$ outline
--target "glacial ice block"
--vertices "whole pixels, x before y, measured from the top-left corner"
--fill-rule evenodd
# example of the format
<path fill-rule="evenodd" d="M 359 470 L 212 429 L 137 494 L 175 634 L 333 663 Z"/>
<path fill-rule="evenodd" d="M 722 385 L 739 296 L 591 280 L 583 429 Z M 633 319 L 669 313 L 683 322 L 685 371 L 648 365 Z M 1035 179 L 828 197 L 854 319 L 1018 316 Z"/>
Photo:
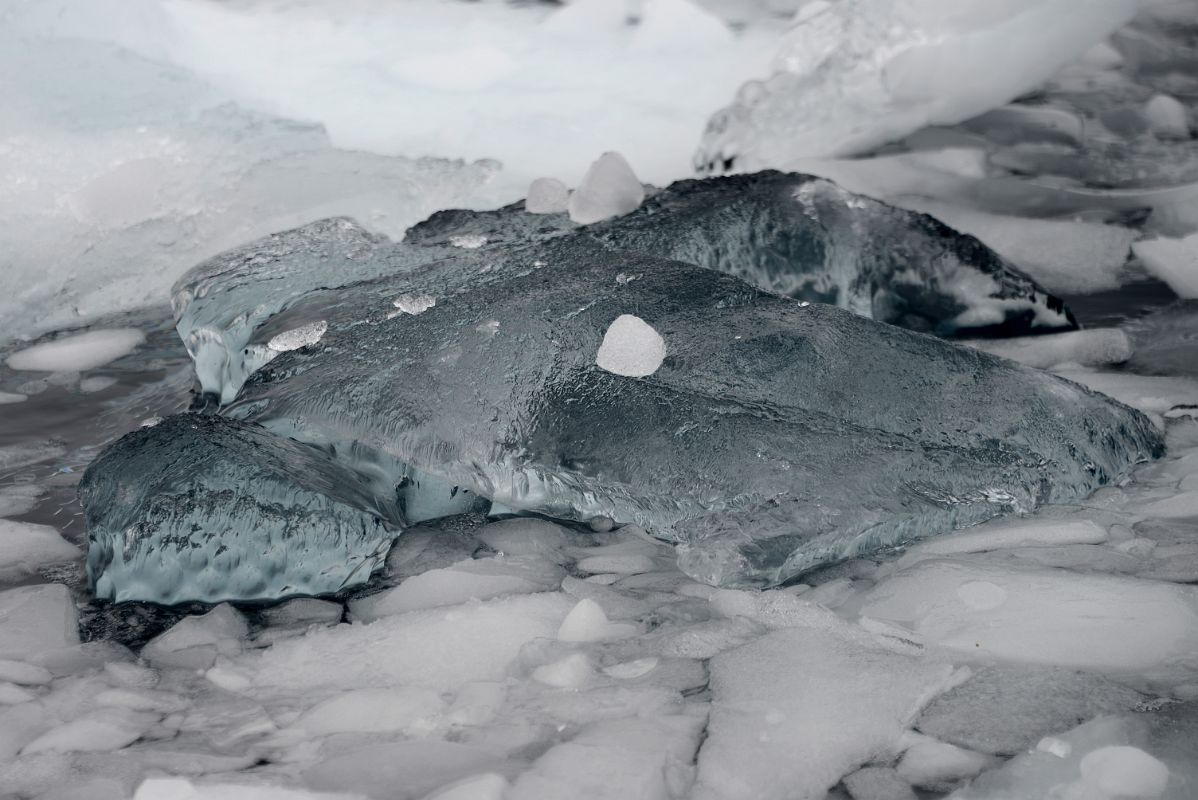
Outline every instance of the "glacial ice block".
<path fill-rule="evenodd" d="M 181 414 L 129 434 L 110 446 L 89 468 L 79 488 L 89 534 L 87 572 L 97 598 L 115 601 L 138 600 L 169 604 L 186 601 L 261 600 L 300 594 L 327 594 L 366 581 L 375 568 L 381 566 L 401 518 L 394 492 L 381 491 L 313 446 L 269 434 L 257 426 L 214 416 Z"/>
<path fill-rule="evenodd" d="M 928 216 L 903 210 L 845 191 L 829 181 L 808 176 L 768 171 L 757 174 L 678 182 L 649 198 L 636 211 L 592 225 L 578 226 L 564 214 L 529 214 L 520 202 L 492 211 L 442 210 L 408 231 L 402 244 L 390 244 L 346 220 L 326 220 L 263 239 L 205 262 L 184 276 L 173 290 L 177 327 L 194 359 L 202 390 L 224 404 L 231 402 L 245 378 L 277 355 L 266 345 L 272 336 L 324 319 L 317 310 L 282 323 L 271 318 L 314 292 L 387 275 L 412 278 L 392 295 L 439 297 L 437 289 L 498 280 L 504 270 L 526 271 L 538 258 L 510 259 L 512 248 L 564 237 L 587 237 L 630 257 L 616 280 L 636 281 L 636 252 L 682 261 L 734 275 L 766 291 L 810 302 L 830 303 L 880 321 L 945 336 L 1015 335 L 1070 330 L 1078 326 L 1063 303 L 972 237 L 954 231 Z M 464 250 L 454 242 L 484 242 L 480 248 Z M 366 317 L 377 304 L 373 298 L 359 309 Z"/>

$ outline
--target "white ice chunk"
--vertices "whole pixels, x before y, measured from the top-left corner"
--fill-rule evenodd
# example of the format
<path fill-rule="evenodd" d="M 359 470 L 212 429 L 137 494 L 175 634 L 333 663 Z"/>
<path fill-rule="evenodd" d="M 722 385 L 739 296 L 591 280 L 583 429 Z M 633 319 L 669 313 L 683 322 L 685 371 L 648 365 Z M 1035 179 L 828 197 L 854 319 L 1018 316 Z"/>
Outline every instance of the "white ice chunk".
<path fill-rule="evenodd" d="M 504 595 L 538 593 L 558 588 L 565 573 L 554 561 L 535 556 L 497 556 L 492 558 L 463 560 L 446 568 L 429 570 L 406 579 L 397 587 L 350 602 L 350 610 L 356 620 L 371 620 L 384 616 L 437 607 L 457 605 L 472 600 L 485 600 Z"/>
<path fill-rule="evenodd" d="M 469 777 L 453 783 L 428 795 L 424 800 L 504 800 L 509 787 L 508 781 L 503 775 L 493 772 L 488 772 Z"/>
<path fill-rule="evenodd" d="M 340 621 L 343 614 L 343 606 L 339 603 L 313 598 L 297 598 L 264 610 L 262 614 L 267 623 L 273 626 L 287 626 L 316 623 L 335 623 Z"/>
<path fill-rule="evenodd" d="M 0 765 L 18 754 L 22 748 L 41 734 L 47 726 L 47 714 L 43 705 L 36 702 L 28 702 L 0 709 Z"/>
<path fill-rule="evenodd" d="M 1133 252 L 1150 274 L 1164 282 L 1181 298 L 1198 298 L 1198 232 L 1182 238 L 1161 237 L 1139 241 L 1132 245 Z"/>
<path fill-rule="evenodd" d="M 541 214 L 555 214 L 564 213 L 568 210 L 569 190 L 565 184 L 556 178 L 545 177 L 536 179 L 530 184 L 525 201 L 525 210 L 530 213 Z"/>
<path fill-rule="evenodd" d="M 712 707 L 706 740 L 699 755 L 695 800 L 789 800 L 793 798 L 821 798 L 844 775 L 867 762 L 890 753 L 923 705 L 947 686 L 953 669 L 946 663 L 889 651 L 848 630 L 790 628 L 778 630 L 733 651 L 722 653 L 711 660 Z"/>
<path fill-rule="evenodd" d="M 54 527 L 39 524 L 0 519 L 0 579 L 10 579 L 16 575 L 35 573 L 39 567 L 79 560 L 82 554 L 78 548 L 64 540 Z"/>
<path fill-rule="evenodd" d="M 25 755 L 49 751 L 66 752 L 107 752 L 124 748 L 138 739 L 159 721 L 159 715 L 116 708 L 106 708 L 97 710 L 47 731 L 25 746 L 21 752 Z"/>
<path fill-rule="evenodd" d="M 13 683 L 4 682 L 0 682 L 0 706 L 8 706 L 22 704 L 35 700 L 37 696 L 32 692 Z"/>
<path fill-rule="evenodd" d="M 495 551 L 511 556 L 538 555 L 557 561 L 569 541 L 566 530 L 560 526 L 545 520 L 533 517 L 517 517 L 489 523 L 477 531 L 477 538 Z"/>
<path fill-rule="evenodd" d="M 0 517 L 21 515 L 30 511 L 37 506 L 38 500 L 45 492 L 44 488 L 31 484 L 18 484 L 0 488 Z M 0 459 L 4 458 L 0 453 Z"/>
<path fill-rule="evenodd" d="M 449 783 L 480 772 L 492 771 L 501 764 L 501 759 L 489 750 L 458 743 L 416 740 L 366 746 L 341 755 L 335 755 L 304 770 L 304 781 L 313 788 L 324 791 L 348 791 L 362 794 L 378 800 L 416 800 Z"/>
<path fill-rule="evenodd" d="M 334 696 L 318 704 L 303 714 L 294 726 L 311 735 L 321 736 L 336 733 L 362 732 L 367 733 L 385 733 L 398 732 L 413 736 L 430 732 L 437 727 L 439 715 L 445 710 L 445 703 L 438 691 L 426 688 L 408 686 L 388 689 L 354 689 Z"/>
<path fill-rule="evenodd" d="M 1062 368 L 1054 370 L 1056 374 L 1113 397 L 1118 401 L 1149 414 L 1165 414 L 1175 406 L 1198 404 L 1198 381 L 1186 378 L 1167 376 L 1148 376 L 1129 373 L 1098 371 L 1073 368 L 1067 369 Z"/>
<path fill-rule="evenodd" d="M 217 784 L 194 784 L 186 778 L 166 778 L 157 777 L 144 779 L 134 795 L 133 800 L 365 800 L 364 795 L 337 794 L 254 784 L 221 783 Z"/>
<path fill-rule="evenodd" d="M 203 669 L 211 666 L 218 655 L 233 655 L 240 651 L 243 639 L 248 635 L 248 627 L 243 616 L 226 602 L 203 615 L 186 617 L 146 644 L 141 653 L 142 657 L 156 665 Z"/>
<path fill-rule="evenodd" d="M 596 364 L 603 369 L 614 374 L 631 377 L 643 377 L 651 375 L 659 369 L 666 355 L 666 346 L 663 338 L 653 327 L 637 316 L 623 313 L 613 321 L 606 331 L 596 357 Z"/>
<path fill-rule="evenodd" d="M 0 658 L 35 660 L 44 653 L 79 644 L 77 609 L 67 587 L 60 584 L 43 584 L 16 588 L 0 592 Z"/>
<path fill-rule="evenodd" d="M 533 680 L 551 687 L 577 689 L 587 684 L 595 675 L 595 671 L 586 655 L 582 653 L 572 653 L 554 661 L 540 666 L 533 670 L 532 675 Z"/>
<path fill-rule="evenodd" d="M 27 395 L 23 394 L 0 391 L 0 405 L 20 403 L 27 400 Z"/>
<path fill-rule="evenodd" d="M 910 784 L 898 776 L 894 769 L 886 767 L 866 767 L 848 775 L 842 781 L 852 800 L 918 800 Z"/>
<path fill-rule="evenodd" d="M 448 690 L 473 681 L 501 681 L 522 647 L 532 639 L 553 637 L 573 603 L 561 593 L 542 593 L 533 595 L 521 595 L 384 617 L 372 623 L 314 629 L 302 637 L 280 642 L 257 656 L 245 656 L 239 663 L 255 672 L 255 685 L 262 687 L 277 685 L 294 689 L 357 686 L 415 685 Z M 369 658 L 346 659 L 345 653 L 370 652 Z"/>
<path fill-rule="evenodd" d="M 558 640 L 568 642 L 591 642 L 625 638 L 635 635 L 638 631 L 638 626 L 627 623 L 611 623 L 600 606 L 592 599 L 581 599 L 563 621 L 557 633 Z"/>
<path fill-rule="evenodd" d="M 436 298 L 428 294 L 404 294 L 392 300 L 392 305 L 401 313 L 409 315 L 417 315 L 435 306 L 436 304 Z"/>
<path fill-rule="evenodd" d="M 1164 94 L 1156 94 L 1144 105 L 1144 115 L 1153 133 L 1164 139 L 1188 139 L 1190 135 L 1188 119 L 1185 106 L 1175 98 Z"/>
<path fill-rule="evenodd" d="M 975 776 L 983 771 L 1000 763 L 996 758 L 928 738 L 907 749 L 896 768 L 897 774 L 913 786 L 930 790 L 945 791 L 958 782 Z"/>
<path fill-rule="evenodd" d="M 326 320 L 318 320 L 300 327 L 283 332 L 272 337 L 267 344 L 268 349 L 275 352 L 286 352 L 317 344 L 329 328 Z"/>
<path fill-rule="evenodd" d="M 948 535 L 923 541 L 909 548 L 897 564 L 899 569 L 929 557 L 1023 547 L 1048 546 L 1071 544 L 1101 544 L 1108 540 L 1108 531 L 1092 520 L 1006 519 L 987 523 Z"/>
<path fill-rule="evenodd" d="M 138 329 L 112 329 L 91 331 L 38 344 L 15 353 L 7 359 L 8 366 L 15 370 L 54 372 L 66 371 L 75 372 L 96 368 L 128 354 L 144 341 L 145 335 Z"/>
<path fill-rule="evenodd" d="M 975 658 L 1065 666 L 1111 673 L 1129 673 L 1149 680 L 1188 681 L 1198 677 L 1184 654 L 1198 648 L 1198 587 L 1052 569 L 1006 567 L 998 563 L 946 560 L 924 561 L 881 582 L 865 597 L 862 615 L 903 625 L 929 644 L 936 644 Z"/>
<path fill-rule="evenodd" d="M 488 240 L 487 236 L 480 234 L 462 234 L 449 236 L 449 245 L 463 249 L 478 249 L 484 246 Z"/>
<path fill-rule="evenodd" d="M 1083 781 L 1108 795 L 1119 797 L 1152 798 L 1162 795 L 1169 780 L 1169 771 L 1165 764 L 1139 748 L 1123 745 L 1115 745 L 1096 749 L 1088 753 L 1081 759 L 1080 770 Z"/>
<path fill-rule="evenodd" d="M 0 680 L 23 685 L 46 685 L 52 680 L 52 674 L 43 667 L 20 661 L 5 659 L 0 659 Z"/>
<path fill-rule="evenodd" d="M 644 188 L 628 163 L 620 153 L 610 151 L 605 153 L 589 167 L 578 187 L 570 196 L 568 203 L 569 217 L 575 222 L 586 225 L 629 213 L 640 206 L 645 197 Z"/>
<path fill-rule="evenodd" d="M 1116 364 L 1128 361 L 1134 355 L 1130 339 L 1121 328 L 1095 328 L 1039 336 L 1017 337 L 1004 339 L 970 340 L 962 342 L 971 347 L 1036 368 L 1046 369 L 1061 364 L 1092 366 Z"/>

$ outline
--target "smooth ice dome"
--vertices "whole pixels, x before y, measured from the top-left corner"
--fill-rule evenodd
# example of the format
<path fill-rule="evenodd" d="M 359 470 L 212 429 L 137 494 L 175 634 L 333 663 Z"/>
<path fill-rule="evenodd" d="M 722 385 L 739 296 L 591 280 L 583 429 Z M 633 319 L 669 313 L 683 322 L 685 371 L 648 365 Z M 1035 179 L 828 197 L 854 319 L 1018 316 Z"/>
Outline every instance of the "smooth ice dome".
<path fill-rule="evenodd" d="M 664 339 L 653 327 L 637 316 L 622 314 L 614 320 L 605 333 L 596 357 L 596 364 L 609 372 L 628 377 L 645 377 L 653 374 L 659 369 L 666 355 L 666 347 Z"/>
<path fill-rule="evenodd" d="M 43 343 L 18 351 L 7 359 L 8 366 L 15 370 L 55 372 L 77 372 L 96 368 L 128 354 L 144 341 L 145 335 L 138 329 L 113 329 L 109 330 L 96 330 Z"/>
<path fill-rule="evenodd" d="M 525 210 L 530 213 L 539 214 L 559 214 L 568 212 L 569 196 L 570 192 L 567 186 L 558 179 L 545 177 L 536 179 L 530 184 L 525 201 Z"/>
<path fill-rule="evenodd" d="M 573 221 L 584 225 L 627 214 L 638 208 L 645 199 L 644 188 L 623 156 L 615 152 L 606 152 L 589 167 L 580 184 L 570 196 L 568 202 L 569 217 Z"/>

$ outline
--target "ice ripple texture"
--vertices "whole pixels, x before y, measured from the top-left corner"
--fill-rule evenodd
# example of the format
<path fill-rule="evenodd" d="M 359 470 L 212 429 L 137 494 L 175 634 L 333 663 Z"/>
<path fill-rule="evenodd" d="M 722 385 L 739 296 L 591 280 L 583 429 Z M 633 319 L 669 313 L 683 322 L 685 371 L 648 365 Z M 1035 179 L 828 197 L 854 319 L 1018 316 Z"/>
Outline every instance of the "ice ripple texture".
<path fill-rule="evenodd" d="M 667 189 L 623 220 L 586 228 L 516 210 L 436 216 L 399 244 L 343 236 L 349 223 L 327 223 L 303 229 L 259 242 L 197 268 L 177 288 L 179 329 L 196 358 L 201 385 L 227 418 L 189 428 L 191 443 L 171 432 L 197 418 L 190 414 L 121 440 L 90 468 L 84 486 L 95 582 L 128 599 L 183 599 L 174 582 L 124 559 L 127 532 L 136 528 L 139 547 L 167 562 L 183 547 L 231 570 L 273 554 L 270 537 L 305 547 L 307 578 L 284 565 L 278 581 L 234 580 L 204 598 L 270 599 L 282 592 L 320 594 L 367 577 L 363 553 L 377 544 L 365 519 L 403 525 L 402 491 L 414 473 L 520 511 L 580 522 L 603 516 L 678 544 L 680 566 L 699 580 L 725 586 L 772 586 L 822 565 L 1048 503 L 1076 500 L 1164 451 L 1160 434 L 1142 414 L 1061 378 L 838 308 L 759 289 L 729 271 L 776 290 L 770 280 L 793 280 L 776 246 L 781 237 L 821 244 L 838 224 L 850 232 L 816 258 L 791 255 L 791 274 L 841 275 L 864 298 L 900 288 L 915 306 L 940 309 L 949 332 L 973 311 L 1019 300 L 1017 319 L 1030 326 L 1041 308 L 1069 328 L 1067 313 L 975 241 L 879 204 L 869 205 L 829 184 L 775 173 L 758 180 L 789 183 L 787 192 L 753 191 L 740 177 Z M 663 337 L 667 355 L 653 375 L 625 378 L 595 365 L 606 329 L 624 313 L 638 316 Z M 316 322 L 326 325 L 320 340 L 253 365 L 228 368 L 277 335 Z M 418 313 L 397 313 L 393 298 L 420 295 L 436 299 Z M 465 233 L 487 236 L 491 244 L 465 249 L 441 241 Z M 208 500 L 231 483 L 246 499 L 240 507 Z M 776 231 L 773 239 L 742 234 L 765 218 Z M 145 480 L 176 462 L 185 480 Z M 278 504 L 279 520 L 262 528 L 263 504 Z M 803 205 L 803 187 L 838 213 Z M 343 582 L 311 580 L 315 561 Z M 785 201 L 799 210 L 783 218 L 765 213 Z M 352 528 L 358 564 L 343 566 Z M 274 447 L 303 457 L 272 457 Z M 207 452 L 200 469 L 185 468 Z M 1003 299 L 1003 286 L 1023 286 Z"/>

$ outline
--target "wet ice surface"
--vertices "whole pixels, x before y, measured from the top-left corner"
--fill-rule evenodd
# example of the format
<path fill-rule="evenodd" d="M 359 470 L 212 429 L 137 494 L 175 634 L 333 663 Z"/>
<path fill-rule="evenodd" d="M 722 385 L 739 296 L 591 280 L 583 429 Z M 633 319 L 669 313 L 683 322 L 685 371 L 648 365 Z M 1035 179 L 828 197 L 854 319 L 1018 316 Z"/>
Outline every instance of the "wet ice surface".
<path fill-rule="evenodd" d="M 102 445 L 143 423 L 182 410 L 192 373 L 165 311 L 100 320 L 93 330 L 139 329 L 148 340 L 126 357 L 78 372 L 0 372 L 0 516 L 14 523 L 0 549 L 0 792 L 17 798 L 309 800 L 313 798 L 716 797 L 908 798 L 1161 797 L 1188 800 L 1198 794 L 1198 684 L 1192 642 L 1198 563 L 1198 441 L 1194 310 L 1157 281 L 1109 290 L 1145 268 L 1117 253 L 1142 220 L 1123 212 L 1023 229 L 1029 196 L 1059 209 L 1131 207 L 1125 198 L 1086 195 L 1067 177 L 1064 186 L 981 196 L 992 217 L 970 219 L 985 240 L 1067 298 L 1086 328 L 1122 328 L 1133 348 L 1126 363 L 1110 363 L 1116 350 L 1074 337 L 1016 352 L 1141 408 L 1166 429 L 1169 456 L 1079 504 L 989 525 L 918 548 L 845 564 L 768 593 L 717 591 L 679 574 L 668 549 L 626 529 L 603 533 L 536 519 L 493 521 L 467 514 L 406 531 L 375 583 L 355 594 L 241 609 L 95 605 L 82 588 L 82 558 L 62 561 L 83 539 L 74 484 Z M 1042 114 L 1036 97 L 968 126 L 992 137 L 1015 130 L 1014 144 L 1000 146 L 1021 181 L 1058 170 L 1083 181 L 1096 169 L 1135 188 L 1123 169 L 1159 166 L 1191 179 L 1183 141 L 1155 110 L 1149 157 L 1110 157 L 1104 144 L 1081 158 L 1059 143 L 1101 122 L 1133 131 L 1152 96 L 1133 87 L 1120 107 Z M 313 173 L 262 164 L 248 203 L 198 217 L 201 229 L 240 239 L 306 220 L 289 188 L 347 167 L 335 152 L 312 155 Z M 1190 73 L 1166 68 L 1176 53 L 1135 31 L 1091 55 L 1092 63 L 1146 62 L 1156 90 L 1186 98 Z M 139 187 L 168 161 L 122 169 L 79 194 L 78 212 L 135 220 Z M 913 173 L 925 188 L 947 169 L 977 176 L 933 134 L 932 158 Z M 286 211 L 250 231 L 228 223 L 275 192 L 288 199 Z M 134 225 L 132 236 L 88 252 L 90 266 L 163 240 Z M 86 183 L 113 168 L 103 153 L 66 163 Z M 1147 224 L 1180 239 L 1176 204 L 1164 203 Z M 164 260 L 180 272 L 205 252 L 186 240 Z M 93 310 L 68 303 L 51 313 L 48 330 Z M 903 175 L 877 162 L 866 169 L 875 186 Z M 141 276 L 127 273 L 111 296 L 126 294 Z M 0 361 L 35 342 L 3 344 Z M 793 776 L 797 752 L 813 767 Z M 1044 142 L 1019 141 L 1040 127 Z M 1184 249 L 1165 265 L 1186 266 Z"/>

